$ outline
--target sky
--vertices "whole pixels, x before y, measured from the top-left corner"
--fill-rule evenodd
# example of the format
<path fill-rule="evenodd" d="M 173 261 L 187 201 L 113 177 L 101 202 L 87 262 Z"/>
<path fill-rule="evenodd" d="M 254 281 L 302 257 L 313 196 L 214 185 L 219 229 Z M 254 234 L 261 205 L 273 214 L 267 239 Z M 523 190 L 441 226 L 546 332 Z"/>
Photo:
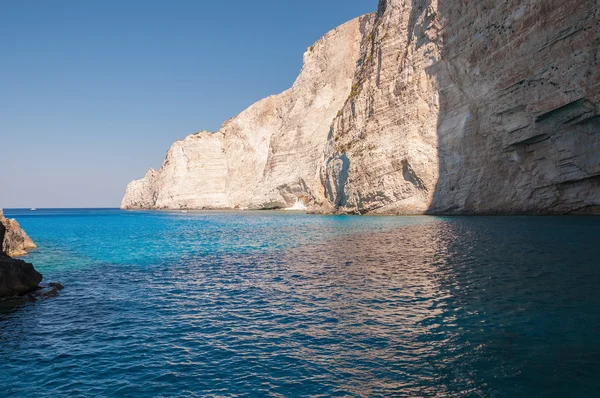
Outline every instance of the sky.
<path fill-rule="evenodd" d="M 308 47 L 331 29 L 355 17 L 376 10 L 378 0 L 230 0 L 226 1 L 182 0 L 112 0 L 94 1 L 66 0 L 0 0 L 0 157 L 2 164 L 0 176 L 0 208 L 53 207 L 118 207 L 128 182 L 143 177 L 150 167 L 159 168 L 168 149 L 174 141 L 201 130 L 217 131 L 222 123 L 262 98 L 283 91 L 292 85 L 302 66 L 303 54 Z"/>

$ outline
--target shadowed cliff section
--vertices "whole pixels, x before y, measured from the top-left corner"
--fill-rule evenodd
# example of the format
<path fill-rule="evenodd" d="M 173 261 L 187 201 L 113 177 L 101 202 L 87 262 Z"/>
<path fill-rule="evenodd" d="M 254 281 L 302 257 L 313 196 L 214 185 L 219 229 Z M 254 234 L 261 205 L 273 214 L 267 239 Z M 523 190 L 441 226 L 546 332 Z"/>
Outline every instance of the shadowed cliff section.
<path fill-rule="evenodd" d="M 462 1 L 438 0 L 437 11 L 442 24 L 440 60 L 427 70 L 438 80 L 440 107 L 438 125 L 439 180 L 436 186 L 429 212 L 459 214 L 483 213 L 496 214 L 527 213 L 600 213 L 600 39 L 599 4 L 596 0 Z"/>
<path fill-rule="evenodd" d="M 457 0 L 388 0 L 380 2 L 373 31 L 363 43 L 351 96 L 334 122 L 321 176 L 327 197 L 337 212 L 361 214 L 509 214 L 596 213 L 600 210 L 600 99 L 598 54 L 600 47 L 598 0 L 461 1 Z"/>

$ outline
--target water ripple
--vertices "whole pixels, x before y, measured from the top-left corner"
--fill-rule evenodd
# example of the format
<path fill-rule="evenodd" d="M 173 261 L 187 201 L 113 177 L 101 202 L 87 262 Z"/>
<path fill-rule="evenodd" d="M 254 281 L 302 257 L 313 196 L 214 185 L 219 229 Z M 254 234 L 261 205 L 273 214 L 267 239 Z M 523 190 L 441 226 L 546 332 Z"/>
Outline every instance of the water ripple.
<path fill-rule="evenodd" d="M 45 229 L 65 221 L 61 218 L 23 220 L 27 228 L 55 246 L 32 255 L 51 277 L 61 278 L 67 287 L 59 297 L 14 309 L 0 310 L 0 355 L 3 365 L 0 381 L 7 396 L 59 395 L 76 396 L 433 396 L 593 396 L 600 386 L 600 317 L 598 223 L 594 218 L 420 218 L 416 219 L 305 217 L 206 215 L 125 214 L 102 220 L 103 224 L 119 226 L 130 234 L 131 223 L 144 232 L 127 240 L 92 228 L 98 218 L 67 218 L 77 231 L 90 234 L 88 243 L 73 245 L 72 264 L 53 266 L 60 237 Z M 89 242 L 102 239 L 102 250 Z"/>

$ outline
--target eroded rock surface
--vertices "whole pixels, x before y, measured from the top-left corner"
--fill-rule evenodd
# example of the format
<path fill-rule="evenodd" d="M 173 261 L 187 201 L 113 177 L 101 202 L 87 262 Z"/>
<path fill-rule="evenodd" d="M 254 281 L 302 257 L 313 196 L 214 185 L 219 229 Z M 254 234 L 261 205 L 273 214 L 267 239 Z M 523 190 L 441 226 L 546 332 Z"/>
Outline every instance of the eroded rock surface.
<path fill-rule="evenodd" d="M 261 101 L 224 124 L 219 133 L 199 133 L 173 145 L 153 184 L 150 178 L 131 184 L 123 202 L 123 208 L 285 208 L 301 201 L 314 211 L 368 214 L 591 213 L 600 213 L 600 3 L 596 0 L 463 1 L 459 0 L 381 0 L 376 14 L 354 20 L 329 33 L 305 53 L 305 66 L 292 89 Z"/>
<path fill-rule="evenodd" d="M 156 170 L 150 169 L 144 178 L 130 183 L 127 188 L 127 193 L 123 199 L 121 206 L 123 208 L 152 208 L 156 205 L 157 189 L 157 178 L 159 174 Z"/>
<path fill-rule="evenodd" d="M 12 257 L 22 256 L 27 254 L 27 250 L 35 249 L 37 247 L 15 219 L 8 219 L 4 217 L 2 209 L 0 209 L 0 222 L 4 229 L 3 239 L 0 239 L 2 246 L 0 251 Z"/>

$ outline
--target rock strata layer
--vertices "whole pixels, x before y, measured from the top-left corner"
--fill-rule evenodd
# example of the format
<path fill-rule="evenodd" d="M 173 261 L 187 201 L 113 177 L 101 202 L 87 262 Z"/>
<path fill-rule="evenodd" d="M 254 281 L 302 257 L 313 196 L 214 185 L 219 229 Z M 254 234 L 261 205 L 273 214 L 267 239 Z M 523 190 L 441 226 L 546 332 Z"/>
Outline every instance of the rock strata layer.
<path fill-rule="evenodd" d="M 42 279 L 42 275 L 34 269 L 33 265 L 24 261 L 11 258 L 7 254 L 3 249 L 0 253 L 0 297 L 9 297 L 22 295 L 36 290 Z M 11 231 L 7 229 L 3 216 L 0 216 L 0 242 L 6 242 Z M 12 228 L 14 224 L 10 223 L 8 224 Z"/>
<path fill-rule="evenodd" d="M 173 144 L 161 169 L 129 185 L 121 207 L 158 209 L 247 208 L 289 208 L 301 203 L 313 211 L 364 214 L 516 214 L 600 213 L 600 4 L 595 0 L 462 1 L 458 0 L 381 0 L 376 14 L 360 17 L 330 32 L 306 51 L 304 69 L 290 90 L 257 103 L 224 124 L 218 133 L 199 132 Z"/>

